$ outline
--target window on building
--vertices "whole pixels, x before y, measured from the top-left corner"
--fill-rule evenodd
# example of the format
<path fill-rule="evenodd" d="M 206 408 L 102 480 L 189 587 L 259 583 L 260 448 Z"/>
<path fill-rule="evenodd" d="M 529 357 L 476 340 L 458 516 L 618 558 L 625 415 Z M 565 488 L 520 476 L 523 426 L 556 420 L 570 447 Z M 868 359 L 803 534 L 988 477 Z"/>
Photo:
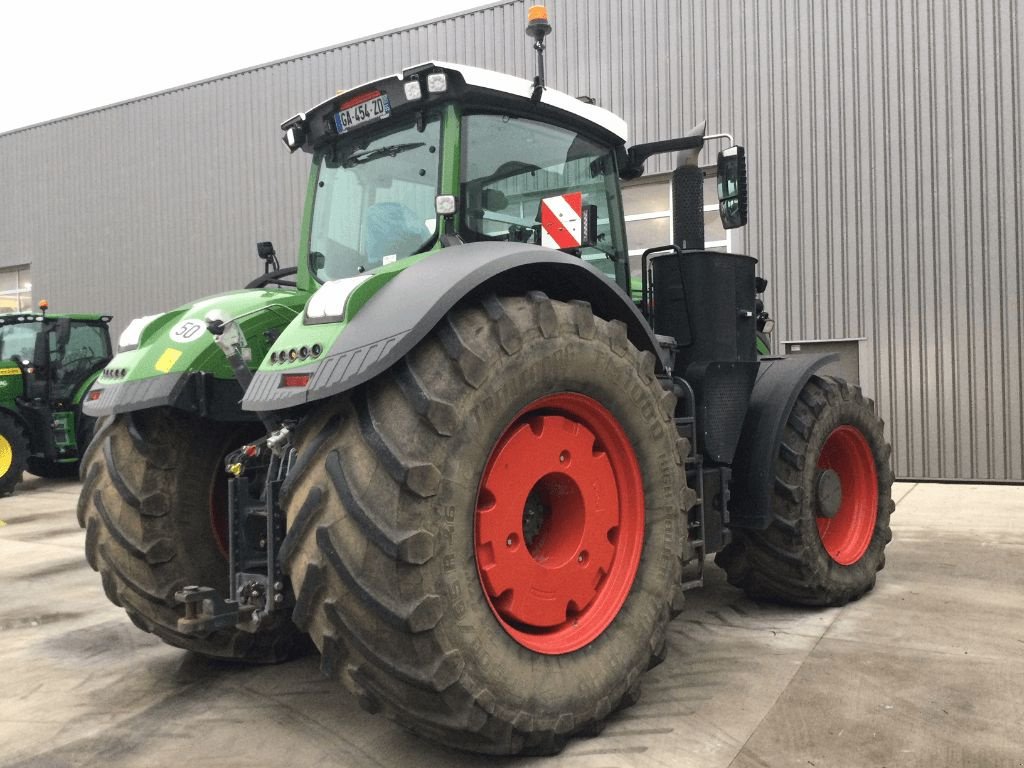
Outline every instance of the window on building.
<path fill-rule="evenodd" d="M 640 259 L 644 251 L 650 248 L 670 244 L 672 240 L 671 174 L 663 174 L 646 178 L 623 187 L 623 200 L 631 269 L 631 275 L 640 278 Z M 732 244 L 731 233 L 723 228 L 719 214 L 716 186 L 716 166 L 703 168 L 704 174 L 705 249 L 730 253 Z"/>
<path fill-rule="evenodd" d="M 0 269 L 0 312 L 31 310 L 32 306 L 30 269 L 28 265 Z"/>

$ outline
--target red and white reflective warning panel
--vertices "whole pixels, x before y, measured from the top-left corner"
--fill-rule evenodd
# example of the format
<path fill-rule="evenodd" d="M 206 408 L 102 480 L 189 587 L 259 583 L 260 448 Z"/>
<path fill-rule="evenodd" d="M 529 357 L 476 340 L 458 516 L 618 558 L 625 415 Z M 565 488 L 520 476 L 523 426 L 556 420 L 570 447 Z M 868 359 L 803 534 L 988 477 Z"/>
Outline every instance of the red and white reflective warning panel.
<path fill-rule="evenodd" d="M 541 246 L 558 249 L 581 247 L 582 241 L 582 192 L 575 192 L 542 199 L 540 208 L 541 228 Z"/>

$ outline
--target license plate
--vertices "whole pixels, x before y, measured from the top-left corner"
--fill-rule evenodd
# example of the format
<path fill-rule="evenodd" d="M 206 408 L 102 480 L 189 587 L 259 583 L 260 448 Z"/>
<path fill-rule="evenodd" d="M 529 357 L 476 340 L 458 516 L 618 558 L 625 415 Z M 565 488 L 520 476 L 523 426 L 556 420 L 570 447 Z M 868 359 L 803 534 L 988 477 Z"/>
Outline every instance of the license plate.
<path fill-rule="evenodd" d="M 387 95 L 379 92 L 373 92 L 361 97 L 359 101 L 347 104 L 336 113 L 334 117 L 335 126 L 339 134 L 344 133 L 356 126 L 364 123 L 389 117 L 391 110 L 390 102 Z"/>

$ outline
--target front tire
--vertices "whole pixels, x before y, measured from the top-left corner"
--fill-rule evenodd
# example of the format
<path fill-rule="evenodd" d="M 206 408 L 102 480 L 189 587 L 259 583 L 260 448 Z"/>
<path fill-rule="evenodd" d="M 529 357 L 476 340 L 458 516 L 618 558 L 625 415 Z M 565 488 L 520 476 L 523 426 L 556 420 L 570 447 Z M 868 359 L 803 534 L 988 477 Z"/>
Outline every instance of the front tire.
<path fill-rule="evenodd" d="M 322 404 L 299 429 L 297 463 L 285 492 L 289 526 L 281 557 L 298 595 L 294 618 L 320 648 L 325 671 L 340 678 L 370 711 L 382 710 L 415 733 L 457 748 L 496 754 L 558 751 L 572 734 L 593 730 L 614 710 L 637 699 L 640 675 L 664 657 L 667 623 L 682 602 L 683 511 L 692 504 L 671 414 L 674 402 L 654 376 L 654 358 L 629 344 L 623 325 L 596 319 L 584 303 L 563 304 L 533 293 L 528 297 L 484 299 L 483 307 L 456 310 L 395 369 L 352 394 Z"/>
<path fill-rule="evenodd" d="M 177 632 L 177 621 L 185 611 L 174 599 L 174 593 L 187 585 L 212 586 L 223 592 L 228 583 L 228 565 L 225 549 L 226 490 L 223 457 L 246 440 L 246 428 L 212 422 L 169 409 L 155 409 L 116 416 L 101 422 L 82 464 L 83 487 L 78 506 L 78 521 L 86 531 L 86 557 L 92 568 L 100 573 L 105 592 L 113 604 L 123 607 L 134 624 L 171 645 L 213 657 L 259 662 L 276 662 L 290 656 L 300 636 L 289 620 L 277 617 L 254 633 L 231 628 L 200 637 Z"/>
<path fill-rule="evenodd" d="M 872 402 L 864 398 L 859 388 L 835 378 L 813 377 L 802 390 L 787 421 L 780 451 L 774 463 L 775 476 L 772 521 L 765 531 L 734 529 L 734 541 L 716 557 L 716 563 L 726 570 L 729 582 L 756 598 L 813 606 L 838 606 L 860 597 L 875 586 L 876 573 L 885 566 L 885 547 L 891 541 L 890 516 L 895 506 L 891 496 L 893 475 L 890 464 L 891 449 L 884 438 L 882 421 L 876 416 Z"/>
<path fill-rule="evenodd" d="M 0 413 L 0 497 L 10 495 L 21 480 L 26 467 L 29 451 L 29 441 L 20 423 L 13 417 L 5 413 Z"/>

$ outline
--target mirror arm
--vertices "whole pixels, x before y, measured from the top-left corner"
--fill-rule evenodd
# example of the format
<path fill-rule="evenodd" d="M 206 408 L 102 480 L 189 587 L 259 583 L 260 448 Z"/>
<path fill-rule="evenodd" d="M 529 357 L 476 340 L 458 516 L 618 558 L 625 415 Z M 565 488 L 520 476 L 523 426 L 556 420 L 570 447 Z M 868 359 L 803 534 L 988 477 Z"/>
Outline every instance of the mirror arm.
<path fill-rule="evenodd" d="M 679 138 L 635 145 L 628 149 L 626 163 L 620 171 L 620 177 L 627 180 L 635 179 L 643 174 L 645 162 L 653 155 L 676 151 L 699 150 L 704 147 L 705 137 L 701 136 L 688 136 Z"/>

